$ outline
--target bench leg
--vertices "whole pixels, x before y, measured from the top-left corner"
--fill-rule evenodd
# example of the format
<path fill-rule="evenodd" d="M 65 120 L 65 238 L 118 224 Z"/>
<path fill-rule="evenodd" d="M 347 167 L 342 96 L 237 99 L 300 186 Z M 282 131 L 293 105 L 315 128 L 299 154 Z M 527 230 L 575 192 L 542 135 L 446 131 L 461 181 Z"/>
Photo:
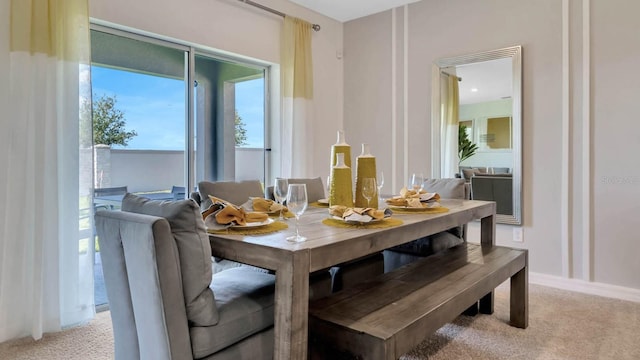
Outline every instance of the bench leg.
<path fill-rule="evenodd" d="M 463 313 L 464 315 L 469 316 L 476 316 L 478 313 L 478 302 L 476 302 L 468 308 Z"/>
<path fill-rule="evenodd" d="M 494 312 L 494 291 L 492 291 L 480 299 L 479 308 L 479 312 L 483 314 L 493 314 Z"/>
<path fill-rule="evenodd" d="M 528 324 L 528 275 L 527 268 L 526 266 L 511 277 L 510 288 L 510 325 L 520 328 L 527 328 Z"/>

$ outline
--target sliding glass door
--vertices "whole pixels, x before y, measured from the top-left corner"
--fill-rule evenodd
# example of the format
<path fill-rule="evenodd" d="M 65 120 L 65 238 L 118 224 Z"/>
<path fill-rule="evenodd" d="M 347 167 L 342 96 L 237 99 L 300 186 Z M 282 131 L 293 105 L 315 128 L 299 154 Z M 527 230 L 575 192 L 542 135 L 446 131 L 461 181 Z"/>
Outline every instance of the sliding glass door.
<path fill-rule="evenodd" d="M 209 56 L 198 54 L 195 58 L 195 129 L 197 145 L 195 155 L 195 183 L 204 180 L 260 180 L 264 183 L 264 162 L 265 94 L 264 69 L 231 62 Z"/>
<path fill-rule="evenodd" d="M 174 186 L 185 187 L 184 167 L 184 154 L 187 149 L 185 125 L 188 121 L 186 107 L 187 90 L 186 81 L 188 48 L 170 44 L 160 44 L 134 38 L 93 30 L 92 35 L 92 80 L 94 131 L 94 142 L 96 149 L 95 175 L 97 188 L 103 188 L 127 186 L 129 192 L 155 192 L 170 191 Z"/>
<path fill-rule="evenodd" d="M 266 123 L 265 111 L 265 67 L 224 57 L 189 46 L 105 27 L 94 25 L 91 32 L 92 50 L 92 80 L 95 160 L 94 165 L 95 181 L 94 188 L 126 187 L 127 191 L 153 197 L 184 198 L 197 188 L 198 181 L 265 179 L 265 148 L 264 143 Z M 96 258 L 96 304 L 106 303 L 101 275 L 99 252 Z"/>

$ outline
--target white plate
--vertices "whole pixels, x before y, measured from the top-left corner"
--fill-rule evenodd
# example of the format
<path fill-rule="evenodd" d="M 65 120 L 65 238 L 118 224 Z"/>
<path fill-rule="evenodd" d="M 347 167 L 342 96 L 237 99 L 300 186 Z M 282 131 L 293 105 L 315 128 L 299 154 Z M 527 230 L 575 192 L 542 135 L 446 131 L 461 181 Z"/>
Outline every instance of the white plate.
<path fill-rule="evenodd" d="M 420 195 L 420 201 L 425 202 L 435 197 L 437 193 L 427 193 L 429 192 Z"/>
<path fill-rule="evenodd" d="M 346 223 L 353 224 L 365 224 L 379 222 L 383 220 L 385 219 L 373 219 L 372 220 L 367 222 L 361 221 L 356 221 L 346 220 L 338 216 L 332 216 L 332 218 L 338 220 L 342 221 Z"/>
<path fill-rule="evenodd" d="M 323 204 L 328 205 L 329 203 L 329 199 L 323 198 L 324 199 L 320 199 L 317 201 L 319 204 Z"/>
<path fill-rule="evenodd" d="M 419 196 L 421 202 L 426 202 L 430 200 L 436 196 L 438 194 L 436 193 L 427 193 L 429 192 L 420 194 L 420 198 Z M 396 195 L 391 197 L 393 199 L 400 199 L 403 197 L 400 195 Z"/>
<path fill-rule="evenodd" d="M 423 207 L 416 207 L 400 206 L 387 204 L 387 207 L 390 209 L 406 210 L 411 211 L 422 211 L 430 209 L 438 208 L 441 206 L 430 206 L 426 203 L 421 203 Z"/>
<path fill-rule="evenodd" d="M 268 225 L 274 222 L 274 219 L 270 218 L 268 218 L 268 219 L 262 222 L 256 222 L 246 223 L 246 225 L 233 225 L 229 227 L 231 228 L 245 228 L 258 227 Z"/>

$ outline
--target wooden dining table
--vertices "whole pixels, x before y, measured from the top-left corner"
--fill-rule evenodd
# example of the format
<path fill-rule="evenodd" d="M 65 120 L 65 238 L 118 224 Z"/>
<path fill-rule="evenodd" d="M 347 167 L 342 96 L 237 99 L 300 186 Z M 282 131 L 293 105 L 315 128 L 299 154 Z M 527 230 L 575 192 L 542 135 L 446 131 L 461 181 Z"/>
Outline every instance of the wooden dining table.
<path fill-rule="evenodd" d="M 446 230 L 476 220 L 480 220 L 481 228 L 479 242 L 484 246 L 493 246 L 495 242 L 495 221 L 496 207 L 495 202 L 471 200 L 457 200 L 443 199 L 441 204 L 450 211 L 439 213 L 417 212 L 406 214 L 392 214 L 393 218 L 400 219 L 403 224 L 385 228 L 360 226 L 347 228 L 326 225 L 322 221 L 330 216 L 325 208 L 310 207 L 300 218 L 299 226 L 301 235 L 307 236 L 307 241 L 296 243 L 290 242 L 285 239 L 295 233 L 294 219 L 287 219 L 289 227 L 285 230 L 263 235 L 243 235 L 209 234 L 212 255 L 275 271 L 276 276 L 275 295 L 274 342 L 274 359 L 307 359 L 308 324 L 309 274 L 313 272 L 381 251 L 385 249 Z M 493 308 L 493 297 L 491 293 L 482 299 L 481 306 Z"/>

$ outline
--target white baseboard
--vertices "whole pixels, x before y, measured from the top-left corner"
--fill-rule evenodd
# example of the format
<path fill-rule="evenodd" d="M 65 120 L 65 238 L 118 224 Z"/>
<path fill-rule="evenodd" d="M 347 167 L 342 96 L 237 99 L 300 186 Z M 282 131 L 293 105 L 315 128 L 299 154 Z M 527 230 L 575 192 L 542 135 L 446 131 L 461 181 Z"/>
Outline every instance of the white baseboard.
<path fill-rule="evenodd" d="M 629 301 L 640 303 L 640 289 L 628 288 L 620 286 L 586 281 L 578 279 L 571 279 L 539 273 L 529 272 L 529 282 L 533 284 L 541 285 L 571 291 Z"/>

